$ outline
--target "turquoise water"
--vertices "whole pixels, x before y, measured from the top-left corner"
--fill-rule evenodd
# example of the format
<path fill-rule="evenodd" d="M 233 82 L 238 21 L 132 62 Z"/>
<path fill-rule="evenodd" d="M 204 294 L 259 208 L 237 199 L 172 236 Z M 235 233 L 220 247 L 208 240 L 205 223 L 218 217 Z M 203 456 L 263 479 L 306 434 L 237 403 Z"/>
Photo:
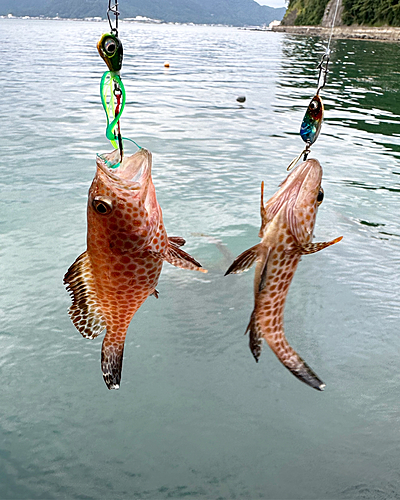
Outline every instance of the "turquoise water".
<path fill-rule="evenodd" d="M 324 499 L 400 499 L 400 338 L 399 334 L 400 258 L 400 97 L 399 45 L 361 41 L 335 41 L 328 87 L 322 92 L 326 109 L 324 126 L 311 154 L 323 164 L 325 198 L 318 215 L 315 236 L 320 242 L 343 234 L 342 242 L 317 254 L 304 257 L 293 280 L 285 311 L 285 328 L 290 342 L 328 386 L 322 394 L 297 381 L 265 346 L 259 365 L 254 362 L 244 334 L 252 308 L 252 271 L 239 276 L 222 276 L 234 257 L 258 241 L 260 182 L 266 181 L 265 196 L 272 195 L 286 175 L 286 165 L 301 151 L 300 123 L 316 85 L 316 67 L 324 47 L 319 39 L 225 28 L 120 24 L 125 53 L 123 75 L 128 99 L 122 122 L 122 132 L 153 152 L 153 178 L 168 234 L 184 236 L 187 250 L 210 270 L 206 276 L 165 265 L 158 287 L 160 299 L 148 298 L 133 320 L 127 336 L 121 390 L 108 392 L 100 372 L 101 339 L 87 341 L 75 330 L 66 312 L 71 301 L 61 282 L 66 269 L 85 248 L 87 191 L 95 170 L 95 154 L 110 151 L 98 86 L 105 67 L 94 47 L 106 23 L 0 20 L 2 87 L 0 106 L 2 121 L 0 341 L 1 398 L 0 413 L 0 498 L 5 499 Z M 235 101 L 239 94 L 248 97 L 243 106 Z"/>

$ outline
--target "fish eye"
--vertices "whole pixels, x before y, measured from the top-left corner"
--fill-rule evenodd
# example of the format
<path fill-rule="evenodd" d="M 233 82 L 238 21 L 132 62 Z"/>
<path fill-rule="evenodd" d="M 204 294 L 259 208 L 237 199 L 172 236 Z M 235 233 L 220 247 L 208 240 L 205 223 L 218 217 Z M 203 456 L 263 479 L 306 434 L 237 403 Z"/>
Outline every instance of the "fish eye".
<path fill-rule="evenodd" d="M 105 40 L 104 45 L 104 50 L 108 56 L 112 56 L 115 52 L 117 48 L 117 45 L 114 39 L 113 38 L 109 38 Z"/>
<path fill-rule="evenodd" d="M 321 186 L 319 189 L 319 191 L 317 197 L 317 203 L 319 206 L 322 202 L 324 198 L 324 191 Z"/>
<path fill-rule="evenodd" d="M 111 212 L 113 208 L 111 199 L 105 196 L 98 196 L 93 199 L 92 204 L 95 210 L 101 215 L 107 215 Z"/>

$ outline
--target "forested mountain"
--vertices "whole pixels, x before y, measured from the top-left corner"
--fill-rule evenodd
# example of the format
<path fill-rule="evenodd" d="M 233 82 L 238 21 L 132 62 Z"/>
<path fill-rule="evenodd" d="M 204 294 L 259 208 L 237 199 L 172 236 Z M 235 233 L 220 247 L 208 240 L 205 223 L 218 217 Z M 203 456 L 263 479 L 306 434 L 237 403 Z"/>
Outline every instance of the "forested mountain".
<path fill-rule="evenodd" d="M 350 25 L 355 23 L 359 24 L 376 25 L 381 25 L 386 24 L 394 26 L 400 26 L 400 4 L 398 0 L 343 0 L 344 11 L 342 19 L 344 23 Z"/>
<path fill-rule="evenodd" d="M 121 14 L 121 18 L 141 16 L 168 22 L 190 22 L 203 24 L 227 24 L 236 26 L 269 24 L 272 20 L 281 20 L 285 12 L 285 8 L 276 9 L 260 5 L 253 0 L 119 0 L 119 10 Z M 0 15 L 6 15 L 10 13 L 16 16 L 40 16 L 53 17 L 57 16 L 65 18 L 105 17 L 108 4 L 108 0 L 0 0 Z"/>
<path fill-rule="evenodd" d="M 339 0 L 342 24 L 350 25 L 354 24 L 374 26 L 381 26 L 386 24 L 393 26 L 400 26 L 400 4 L 399 0 Z M 283 23 L 286 25 L 317 25 L 321 24 L 325 9 L 328 8 L 332 9 L 336 8 L 336 0 L 290 0 L 286 14 Z"/>

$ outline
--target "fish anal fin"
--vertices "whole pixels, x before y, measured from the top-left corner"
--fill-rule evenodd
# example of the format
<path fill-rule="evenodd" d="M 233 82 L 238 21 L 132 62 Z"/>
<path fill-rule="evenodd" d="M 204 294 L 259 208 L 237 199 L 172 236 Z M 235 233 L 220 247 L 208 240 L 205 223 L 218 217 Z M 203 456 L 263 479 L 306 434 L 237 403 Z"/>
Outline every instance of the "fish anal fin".
<path fill-rule="evenodd" d="M 225 276 L 229 274 L 235 274 L 243 272 L 251 268 L 251 267 L 261 256 L 261 244 L 259 243 L 244 252 L 237 257 L 228 269 L 225 274 Z"/>
<path fill-rule="evenodd" d="M 251 316 L 250 321 L 247 327 L 245 334 L 249 331 L 249 347 L 252 353 L 254 358 L 257 363 L 261 354 L 262 348 L 262 342 L 263 338 L 261 329 L 255 319 L 254 311 Z"/>
<path fill-rule="evenodd" d="M 109 389 L 119 389 L 121 379 L 122 365 L 123 359 L 124 343 L 111 343 L 106 341 L 107 337 L 105 337 L 102 347 L 101 358 L 101 367 L 105 383 Z"/>
<path fill-rule="evenodd" d="M 70 267 L 64 277 L 64 283 L 72 299 L 72 304 L 69 309 L 69 314 L 74 325 L 84 338 L 92 339 L 98 336 L 106 327 L 106 323 L 101 310 L 97 302 L 94 280 L 90 260 L 86 250 L 76 260 Z"/>
<path fill-rule="evenodd" d="M 164 260 L 177 267 L 185 269 L 199 271 L 205 273 L 209 272 L 206 269 L 202 268 L 201 264 L 197 261 L 190 255 L 186 252 L 182 250 L 179 246 L 170 240 L 169 245 L 166 252 L 164 256 Z"/>
<path fill-rule="evenodd" d="M 168 237 L 169 242 L 174 244 L 180 247 L 185 245 L 186 241 L 184 238 L 177 236 L 170 236 L 172 237 Z"/>

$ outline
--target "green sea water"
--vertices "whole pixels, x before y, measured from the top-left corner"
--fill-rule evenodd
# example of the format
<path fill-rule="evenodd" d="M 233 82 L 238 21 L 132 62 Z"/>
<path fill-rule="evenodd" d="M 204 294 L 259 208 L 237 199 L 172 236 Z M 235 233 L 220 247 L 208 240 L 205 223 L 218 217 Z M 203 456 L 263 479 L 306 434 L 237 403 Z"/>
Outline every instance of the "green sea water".
<path fill-rule="evenodd" d="M 121 23 L 120 34 L 124 47 L 123 79 L 128 97 L 121 125 L 123 134 L 153 152 L 153 178 L 168 233 L 186 238 L 186 249 L 210 270 L 206 276 L 165 265 L 158 286 L 160 299 L 149 298 L 132 320 L 127 337 L 120 391 L 107 391 L 100 370 L 101 340 L 83 340 L 66 314 L 71 301 L 61 281 L 66 270 L 85 248 L 87 191 L 94 174 L 96 154 L 110 151 L 99 93 L 100 78 L 106 68 L 96 51 L 96 42 L 108 26 L 104 23 L 0 19 L 0 65 L 3 82 L 0 95 L 1 136 L 0 355 L 0 499 L 219 499 L 400 499 L 400 334 L 400 223 L 400 44 L 361 41 L 333 41 L 328 84 L 321 94 L 325 104 L 325 123 L 311 154 L 323 164 L 325 199 L 316 218 L 315 241 L 322 241 L 343 235 L 342 243 L 302 259 L 291 286 L 285 310 L 285 327 L 288 340 L 328 386 L 321 394 L 295 379 L 265 346 L 259 364 L 255 363 L 244 334 L 253 305 L 252 273 L 223 277 L 234 257 L 258 242 L 260 185 L 264 179 L 266 199 L 273 194 L 286 175 L 286 166 L 301 150 L 300 123 L 317 84 L 317 65 L 324 50 L 325 40 L 274 33 L 206 26 L 145 25 Z M 244 105 L 235 100 L 239 95 L 247 96 Z"/>

